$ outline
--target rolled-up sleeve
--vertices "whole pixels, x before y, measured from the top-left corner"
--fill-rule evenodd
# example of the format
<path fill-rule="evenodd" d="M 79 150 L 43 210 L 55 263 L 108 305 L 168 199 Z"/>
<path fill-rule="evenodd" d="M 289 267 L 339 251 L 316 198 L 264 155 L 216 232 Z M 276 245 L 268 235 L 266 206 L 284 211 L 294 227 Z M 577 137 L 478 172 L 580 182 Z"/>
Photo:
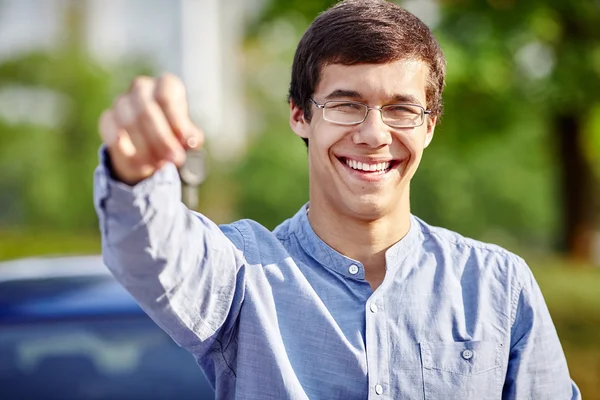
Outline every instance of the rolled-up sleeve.
<path fill-rule="evenodd" d="M 554 325 L 540 289 L 527 265 L 521 260 L 519 267 L 520 282 L 518 291 L 514 301 L 514 321 L 511 334 L 511 344 L 508 369 L 503 392 L 503 399 L 580 399 L 581 395 L 575 383 L 571 380 L 563 351 Z"/>
<path fill-rule="evenodd" d="M 107 154 L 102 148 L 100 154 L 100 164 L 94 174 L 94 203 L 98 215 L 102 239 L 102 250 L 104 261 L 115 277 L 133 296 L 148 315 L 180 345 L 200 358 L 210 349 L 212 342 L 228 319 L 235 319 L 244 297 L 243 268 L 245 264 L 242 254 L 214 223 L 207 218 L 186 208 L 181 202 L 179 177 L 175 165 L 169 164 L 149 178 L 132 187 L 112 179 L 109 170 Z"/>

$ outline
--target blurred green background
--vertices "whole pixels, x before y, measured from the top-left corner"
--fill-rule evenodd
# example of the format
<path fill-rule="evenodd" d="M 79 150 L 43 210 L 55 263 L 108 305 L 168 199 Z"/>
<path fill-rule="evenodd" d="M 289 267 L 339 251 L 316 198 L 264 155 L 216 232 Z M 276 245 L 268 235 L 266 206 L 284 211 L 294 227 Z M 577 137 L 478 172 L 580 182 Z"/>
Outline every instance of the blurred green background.
<path fill-rule="evenodd" d="M 481 240 L 495 242 L 527 258 L 541 286 L 561 338 L 573 377 L 587 399 L 600 399 L 600 151 L 600 3 L 596 0 L 407 0 L 398 2 L 422 18 L 434 31 L 449 61 L 444 115 L 411 188 L 413 212 L 427 221 Z M 159 74 L 162 68 L 150 57 L 132 52 L 108 63 L 92 54 L 82 33 L 91 22 L 85 1 L 62 1 L 59 42 L 48 48 L 32 48 L 2 57 L 0 65 L 0 259 L 54 254 L 95 253 L 100 251 L 97 221 L 92 204 L 92 176 L 100 143 L 97 133 L 97 119 L 136 74 Z M 245 3 L 236 56 L 240 62 L 238 81 L 243 87 L 245 147 L 232 158 L 219 157 L 224 147 L 213 146 L 209 134 L 210 175 L 200 189 L 200 210 L 220 224 L 242 217 L 255 219 L 271 229 L 309 200 L 305 144 L 289 131 L 286 99 L 291 63 L 296 44 L 313 17 L 334 2 L 319 0 L 259 0 Z M 161 1 L 154 0 L 139 7 L 157 7 Z M 10 2 L 0 1 L 0 17 Z M 222 132 L 212 132 L 213 139 Z"/>

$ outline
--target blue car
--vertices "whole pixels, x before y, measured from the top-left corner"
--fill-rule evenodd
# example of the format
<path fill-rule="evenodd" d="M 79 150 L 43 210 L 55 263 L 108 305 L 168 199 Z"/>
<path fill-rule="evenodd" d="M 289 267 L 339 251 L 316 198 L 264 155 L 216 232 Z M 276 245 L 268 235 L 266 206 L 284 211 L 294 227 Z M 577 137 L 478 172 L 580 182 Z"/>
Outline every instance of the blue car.
<path fill-rule="evenodd" d="M 85 256 L 18 260 L 0 263 L 0 399 L 87 399 L 214 399 L 214 392 L 192 355 L 176 345 L 141 309 L 127 292 L 114 280 L 98 256 Z"/>

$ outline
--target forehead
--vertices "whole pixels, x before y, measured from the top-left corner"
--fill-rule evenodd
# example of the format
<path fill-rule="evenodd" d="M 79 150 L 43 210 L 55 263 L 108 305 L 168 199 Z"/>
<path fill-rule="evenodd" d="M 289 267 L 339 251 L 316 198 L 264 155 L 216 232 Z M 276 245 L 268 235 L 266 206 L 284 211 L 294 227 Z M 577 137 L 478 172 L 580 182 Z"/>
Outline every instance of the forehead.
<path fill-rule="evenodd" d="M 362 64 L 352 65 L 332 64 L 324 66 L 321 71 L 321 77 L 315 95 L 325 96 L 337 90 L 357 91 L 365 101 L 382 101 L 403 95 L 407 95 L 417 98 L 424 104 L 426 103 L 426 88 L 429 69 L 425 62 L 414 60 L 399 60 L 381 64 Z"/>

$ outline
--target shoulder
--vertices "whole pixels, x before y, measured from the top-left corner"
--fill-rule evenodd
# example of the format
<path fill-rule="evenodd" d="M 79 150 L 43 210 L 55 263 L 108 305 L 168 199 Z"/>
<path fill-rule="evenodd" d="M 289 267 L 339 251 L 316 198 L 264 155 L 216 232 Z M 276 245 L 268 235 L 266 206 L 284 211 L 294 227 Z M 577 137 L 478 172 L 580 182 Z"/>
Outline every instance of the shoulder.
<path fill-rule="evenodd" d="M 478 270 L 486 270 L 491 273 L 499 273 L 498 279 L 509 279 L 519 287 L 532 273 L 524 260 L 516 254 L 500 246 L 466 237 L 456 232 L 440 227 L 430 225 L 415 216 L 422 238 L 423 251 L 427 254 L 432 253 L 441 258 L 450 261 L 449 266 L 460 270 L 467 268 Z"/>
<path fill-rule="evenodd" d="M 249 219 L 242 219 L 232 223 L 220 225 L 219 228 L 240 251 L 242 251 L 247 261 L 251 264 L 264 264 L 277 259 L 285 258 L 288 255 L 282 243 L 287 237 L 285 233 L 289 224 L 287 220 L 273 231 L 270 230 L 256 221 Z"/>

